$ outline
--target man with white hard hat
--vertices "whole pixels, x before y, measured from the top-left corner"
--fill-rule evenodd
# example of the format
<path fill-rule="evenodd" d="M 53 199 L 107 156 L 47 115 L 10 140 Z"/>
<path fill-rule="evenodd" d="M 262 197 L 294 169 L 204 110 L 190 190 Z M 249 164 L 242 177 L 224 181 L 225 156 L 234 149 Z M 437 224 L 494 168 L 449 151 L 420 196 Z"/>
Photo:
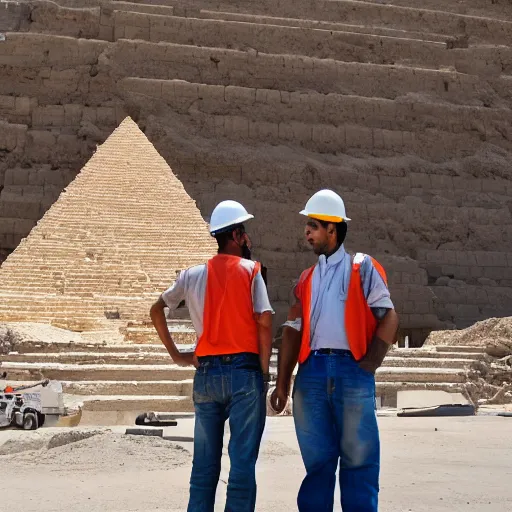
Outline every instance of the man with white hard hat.
<path fill-rule="evenodd" d="M 193 389 L 195 416 L 194 451 L 188 512 L 209 512 L 214 510 L 215 495 L 220 473 L 225 420 L 229 419 L 230 430 L 229 453 L 231 465 L 227 490 L 226 511 L 254 512 L 256 495 L 255 467 L 266 416 L 266 384 L 269 380 L 269 365 L 272 337 L 272 311 L 259 263 L 250 260 L 251 243 L 243 224 L 253 218 L 239 202 L 223 200 L 213 211 L 210 222 L 210 232 L 217 240 L 219 253 L 203 265 L 195 266 L 181 272 L 175 284 L 164 293 L 151 309 L 151 318 L 160 338 L 174 361 L 181 365 L 196 365 Z M 163 307 L 176 308 L 183 300 L 187 303 L 198 340 L 194 353 L 181 353 L 173 341 L 168 329 Z"/>
<path fill-rule="evenodd" d="M 390 298 L 385 271 L 379 263 L 369 256 L 358 252 L 353 258 L 346 252 L 343 245 L 350 219 L 346 216 L 344 201 L 332 190 L 321 190 L 310 198 L 301 214 L 306 216 L 305 238 L 319 258 L 316 264 L 302 273 L 294 292 L 296 303 L 291 307 L 283 332 L 276 388 L 271 397 L 271 404 L 276 412 L 282 411 L 288 399 L 293 370 L 299 361 L 299 368 L 294 384 L 293 411 L 297 436 L 306 471 L 297 499 L 300 512 L 333 512 L 334 492 L 338 465 L 342 508 L 343 512 L 378 512 L 380 454 L 379 437 L 375 411 L 375 373 L 396 338 L 398 318 Z"/>

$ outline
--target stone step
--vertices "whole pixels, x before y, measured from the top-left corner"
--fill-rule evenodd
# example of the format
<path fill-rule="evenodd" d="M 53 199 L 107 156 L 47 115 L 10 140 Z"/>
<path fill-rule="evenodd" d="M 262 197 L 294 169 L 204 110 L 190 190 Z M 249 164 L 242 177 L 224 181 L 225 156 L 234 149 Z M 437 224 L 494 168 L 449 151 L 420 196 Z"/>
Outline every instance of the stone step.
<path fill-rule="evenodd" d="M 231 85 L 291 91 L 315 90 L 325 93 L 334 92 L 364 96 L 393 98 L 413 93 L 438 97 L 450 102 L 458 103 L 495 105 L 497 85 L 491 86 L 476 76 L 469 75 L 466 68 L 461 74 L 449 69 L 437 70 L 405 66 L 381 65 L 304 57 L 295 55 L 257 53 L 216 48 L 199 48 L 192 45 L 184 45 L 125 40 L 110 44 L 109 55 L 119 75 L 163 79 L 182 79 L 191 82 L 202 82 L 213 85 Z M 6 79 L 11 70 L 5 69 L 6 76 L 1 87 L 5 87 L 3 94 L 19 94 L 27 84 L 18 82 L 24 77 L 28 83 L 30 77 L 37 82 L 31 74 L 31 67 L 27 67 L 25 76 L 23 69 L 17 67 L 11 81 Z M 39 52 L 43 49 L 53 52 L 55 42 L 50 37 L 27 33 L 19 43 L 27 47 L 27 52 Z M 50 85 L 43 91 L 25 91 L 28 95 L 37 96 L 40 103 L 64 102 L 62 89 L 53 91 Z M 78 39 L 63 38 L 62 43 L 78 53 Z M 10 34 L 4 45 L 12 40 L 15 47 L 17 34 Z M 22 66 L 24 57 L 19 55 L 18 62 Z M 501 89 L 505 92 L 509 89 L 505 84 Z M 492 77 L 487 73 L 485 77 L 487 81 Z"/>
<path fill-rule="evenodd" d="M 130 352 L 138 355 L 165 354 L 165 350 L 161 343 L 155 344 L 116 344 L 102 343 L 72 342 L 68 343 L 64 342 L 45 342 L 33 341 L 27 340 L 16 345 L 16 352 L 22 355 L 33 353 L 42 355 L 47 354 L 53 356 L 59 354 L 65 355 L 69 352 L 77 354 L 86 354 L 92 352 L 101 354 L 106 353 L 122 354 L 128 352 Z M 176 342 L 180 347 L 180 342 Z"/>
<path fill-rule="evenodd" d="M 367 62 L 377 64 L 403 64 L 436 69 L 442 66 L 453 66 L 458 70 L 473 69 L 483 73 L 498 75 L 512 69 L 512 48 L 502 48 L 499 53 L 485 48 L 468 48 L 463 51 L 453 50 L 448 51 L 445 43 L 359 33 L 243 22 L 156 15 L 115 11 L 114 39 L 138 39 L 156 42 L 164 41 L 181 44 L 190 44 L 206 47 L 251 50 L 267 53 L 291 54 L 353 62 Z"/>
<path fill-rule="evenodd" d="M 139 413 L 147 411 L 172 412 L 193 412 L 193 404 L 191 395 L 185 396 L 170 396 L 164 397 L 152 395 L 119 395 L 115 396 L 107 395 L 96 395 L 84 399 L 83 395 L 66 395 L 65 402 L 68 407 L 77 404 L 83 403 L 84 413 L 88 411 L 108 413 L 112 415 L 103 419 L 112 422 L 115 413 L 130 411 L 134 414 L 132 422 Z M 416 390 L 440 390 L 450 392 L 461 392 L 460 385 L 448 382 L 440 383 L 376 383 L 376 396 L 381 398 L 381 406 L 386 407 L 397 407 L 397 391 Z"/>
<path fill-rule="evenodd" d="M 7 372 L 10 380 L 40 380 L 46 378 L 57 380 L 74 380 L 78 381 L 87 380 L 108 381 L 131 380 L 143 381 L 164 380 L 182 380 L 193 377 L 195 369 L 191 368 L 183 368 L 172 364 L 164 365 L 120 365 L 104 364 L 100 365 L 88 364 L 29 363 L 19 362 L 7 362 L 2 364 L 2 370 Z M 465 373 L 462 369 L 442 368 L 418 368 L 382 366 L 377 372 L 377 380 L 381 382 L 461 382 L 465 381 Z"/>
<path fill-rule="evenodd" d="M 476 129 L 476 119 L 483 120 L 489 127 L 488 136 L 492 136 L 493 125 L 500 126 L 510 121 L 510 110 L 501 108 L 485 108 L 474 106 L 469 106 L 401 101 L 397 102 L 389 99 L 337 94 L 333 93 L 327 95 L 316 92 L 303 93 L 231 86 L 213 86 L 177 80 L 157 80 L 134 78 L 126 78 L 121 83 L 121 90 L 160 99 L 181 111 L 180 106 L 187 102 L 195 102 L 194 110 L 213 115 L 249 117 L 254 121 L 275 122 L 280 119 L 283 123 L 301 120 L 305 123 L 333 124 L 342 123 L 392 130 L 411 130 L 424 132 L 429 128 L 455 133 Z M 428 115 L 429 122 L 423 120 Z"/>
<path fill-rule="evenodd" d="M 394 37 L 425 41 L 446 42 L 447 36 L 442 34 L 402 30 L 385 27 L 352 24 L 348 23 L 337 23 L 305 19 L 276 17 L 260 15 L 245 14 L 221 11 L 202 9 L 195 17 L 231 21 L 272 25 L 319 29 L 324 30 L 375 35 Z"/>
<path fill-rule="evenodd" d="M 190 45 L 180 45 L 171 43 L 119 40 L 111 49 L 112 59 L 116 61 L 116 68 L 126 76 L 161 79 L 179 79 L 213 85 L 229 85 L 289 91 L 300 91 L 307 90 L 328 93 L 351 94 L 370 97 L 394 98 L 412 93 L 419 93 L 459 104 L 493 103 L 497 99 L 496 91 L 478 77 L 446 69 L 438 70 L 404 66 L 380 65 L 288 55 L 250 52 L 215 48 L 200 48 Z"/>
<path fill-rule="evenodd" d="M 166 351 L 152 352 L 129 352 L 127 347 L 125 352 L 67 352 L 45 353 L 13 353 L 2 356 L 2 363 L 54 363 L 77 365 L 137 365 L 164 365 L 171 364 L 170 357 Z M 476 358 L 465 358 L 457 357 L 435 358 L 421 357 L 417 358 L 396 356 L 392 353 L 385 358 L 385 366 L 390 367 L 433 368 L 443 368 L 466 369 L 474 362 Z M 179 345 L 183 349 L 190 345 Z M 275 359 L 272 366 L 276 365 Z"/>
<path fill-rule="evenodd" d="M 82 396 L 65 395 L 65 403 L 68 408 L 74 404 L 78 405 L 82 403 L 83 412 L 82 417 L 81 424 L 86 424 L 91 421 L 95 424 L 116 424 L 120 415 L 124 416 L 123 424 L 133 424 L 134 420 L 140 413 L 148 411 L 169 412 L 193 412 L 194 410 L 192 399 L 190 396 L 166 396 L 168 397 L 154 396 L 121 395 L 113 396 L 91 396 L 84 400 Z"/>
<path fill-rule="evenodd" d="M 381 400 L 381 405 L 384 407 L 397 407 L 397 394 L 399 391 L 426 390 L 445 391 L 454 393 L 457 392 L 462 392 L 462 386 L 460 383 L 446 382 L 378 382 L 376 384 L 376 394 Z"/>
<path fill-rule="evenodd" d="M 370 101 L 366 98 L 349 98 L 338 95 L 304 94 L 246 88 L 210 86 L 179 81 L 162 81 L 130 78 L 122 81 L 123 95 L 130 101 L 136 103 L 138 97 L 146 103 L 149 96 L 153 98 L 155 106 L 163 101 L 176 110 L 183 118 L 183 122 L 192 124 L 197 133 L 207 137 L 223 136 L 230 139 L 278 144 L 297 144 L 316 152 L 344 152 L 354 150 L 378 154 L 383 152 L 412 153 L 429 160 L 442 161 L 447 158 L 470 156 L 482 146 L 482 139 L 476 132 L 465 131 L 463 122 L 458 118 L 455 125 L 450 111 L 454 108 L 471 123 L 475 122 L 474 111 L 445 106 L 439 108 L 439 117 L 429 117 L 433 125 L 429 126 L 413 116 L 416 110 L 428 110 L 426 105 L 413 103 L 400 106 L 389 100 Z M 496 125 L 495 137 L 489 132 L 486 139 L 506 149 L 512 147 L 512 142 Z M 505 121 L 506 112 L 495 109 L 496 123 L 510 123 L 510 118 Z M 193 104 L 195 108 L 186 113 L 182 111 L 184 104 Z M 395 112 L 409 109 L 409 114 L 401 118 Z M 354 118 L 365 115 L 365 121 L 358 124 Z M 377 103 L 380 114 L 376 113 Z M 389 114 L 388 121 L 383 120 Z"/>
<path fill-rule="evenodd" d="M 387 367 L 403 367 L 419 369 L 423 368 L 436 369 L 443 369 L 447 368 L 458 369 L 468 369 L 475 360 L 476 359 L 456 358 L 451 357 L 441 358 L 435 358 L 421 357 L 417 358 L 411 357 L 398 357 L 393 354 L 386 356 L 383 364 Z"/>
<path fill-rule="evenodd" d="M 68 394 L 92 396 L 90 395 L 142 395 L 165 396 L 192 396 L 193 379 L 186 379 L 188 380 L 178 381 L 167 380 L 161 381 L 82 381 L 78 382 L 72 381 L 66 381 L 62 382 L 64 392 Z"/>
<path fill-rule="evenodd" d="M 454 345 L 438 345 L 433 347 L 436 351 L 441 353 L 450 352 L 454 353 L 457 352 L 461 352 L 481 354 L 485 354 L 485 347 L 472 346 Z"/>
<path fill-rule="evenodd" d="M 193 378 L 183 380 L 143 380 L 133 381 L 97 380 L 61 381 L 64 393 L 68 394 L 88 396 L 97 395 L 130 395 L 177 396 L 192 396 Z M 379 372 L 377 376 L 376 388 L 378 396 L 383 396 L 386 401 L 394 400 L 396 406 L 396 392 L 402 390 L 444 390 L 453 392 L 461 390 L 462 380 L 456 382 L 448 380 L 430 381 L 388 381 L 382 380 Z M 29 382 L 8 380 L 5 384 L 16 386 L 25 384 Z"/>
<path fill-rule="evenodd" d="M 438 10 L 419 8 L 417 4 L 412 7 L 407 7 L 353 0 L 318 0 L 314 2 L 288 0 L 277 2 L 273 0 L 263 0 L 256 3 L 249 0 L 239 0 L 235 5 L 228 0 L 189 0 L 185 3 L 174 0 L 131 0 L 135 3 L 159 5 L 175 5 L 199 10 L 204 9 L 247 14 L 262 14 L 270 16 L 345 23 L 349 19 L 352 24 L 383 27 L 410 31 L 445 34 L 449 36 L 462 33 L 462 29 L 477 41 L 498 44 L 512 44 L 512 33 L 510 19 L 501 20 L 486 16 L 471 16 Z"/>
<path fill-rule="evenodd" d="M 194 377 L 195 369 L 191 367 L 180 367 L 174 364 L 160 365 L 114 365 L 74 364 L 40 363 L 8 362 L 2 364 L 2 371 L 6 371 L 10 380 L 41 380 L 46 378 L 54 380 L 67 381 L 71 380 L 78 381 L 88 380 L 111 381 L 128 380 L 139 381 L 162 380 L 184 380 Z"/>
<path fill-rule="evenodd" d="M 141 395 L 164 396 L 192 396 L 193 379 L 186 379 L 182 381 L 174 380 L 150 381 L 98 381 L 94 380 L 84 381 L 60 381 L 64 394 L 75 395 L 79 395 L 83 397 L 111 395 Z M 2 387 L 8 385 L 16 387 L 30 384 L 32 382 L 7 380 L 2 383 Z"/>
<path fill-rule="evenodd" d="M 404 382 L 427 383 L 436 383 L 441 382 L 460 383 L 466 380 L 465 373 L 462 369 L 442 368 L 423 368 L 397 367 L 381 366 L 376 373 L 376 380 L 379 382 Z"/>
<path fill-rule="evenodd" d="M 398 348 L 394 347 L 388 354 L 388 357 L 409 358 L 435 358 L 439 359 L 444 358 L 460 358 L 468 360 L 475 360 L 481 358 L 483 354 L 483 349 L 481 352 L 467 351 L 439 351 L 434 348 Z"/>
<path fill-rule="evenodd" d="M 2 363 L 16 362 L 19 363 L 54 363 L 78 365 L 86 364 L 91 365 L 115 364 L 116 365 L 166 365 L 172 363 L 170 356 L 165 350 L 149 352 L 137 351 L 139 352 L 130 352 L 130 347 L 126 347 L 124 352 L 110 352 L 106 351 L 100 352 L 69 351 L 52 353 L 12 353 L 2 356 Z M 178 345 L 178 348 L 184 349 L 190 345 Z M 70 350 L 74 350 L 73 346 Z"/>
<path fill-rule="evenodd" d="M 512 17 L 512 4 L 509 2 L 499 2 L 495 0 L 465 0 L 461 2 L 456 1 L 434 0 L 422 0 L 421 8 L 431 11 L 451 12 L 464 15 L 489 17 L 493 18 L 502 19 L 508 22 Z M 415 0 L 391 0 L 386 4 L 404 7 L 417 8 L 419 3 Z M 383 3 L 382 0 L 364 0 L 365 2 L 378 4 Z"/>

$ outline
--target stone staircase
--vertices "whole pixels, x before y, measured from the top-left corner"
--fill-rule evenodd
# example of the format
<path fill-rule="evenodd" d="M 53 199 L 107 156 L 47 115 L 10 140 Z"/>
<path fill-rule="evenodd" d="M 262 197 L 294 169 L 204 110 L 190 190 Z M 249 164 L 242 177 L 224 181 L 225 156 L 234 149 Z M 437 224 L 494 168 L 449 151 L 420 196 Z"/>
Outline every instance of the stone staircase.
<path fill-rule="evenodd" d="M 132 421 L 138 413 L 148 410 L 155 410 L 173 412 L 193 412 L 192 395 L 194 369 L 179 367 L 171 363 L 167 353 L 161 344 L 117 343 L 41 343 L 27 342 L 18 347 L 17 351 L 2 358 L 2 371 L 7 371 L 9 382 L 21 382 L 34 381 L 46 378 L 62 381 L 66 405 L 71 408 L 83 403 L 84 421 L 92 423 L 105 423 L 121 421 Z M 483 351 L 475 347 L 453 346 L 438 346 L 432 349 L 393 349 L 377 373 L 377 393 L 382 407 L 396 407 L 397 392 L 404 390 L 440 390 L 460 392 L 466 379 L 465 375 L 471 364 L 483 356 Z M 175 328 L 173 336 L 182 349 L 191 346 L 189 332 Z M 277 353 L 273 354 L 271 366 L 272 373 L 276 375 Z"/>

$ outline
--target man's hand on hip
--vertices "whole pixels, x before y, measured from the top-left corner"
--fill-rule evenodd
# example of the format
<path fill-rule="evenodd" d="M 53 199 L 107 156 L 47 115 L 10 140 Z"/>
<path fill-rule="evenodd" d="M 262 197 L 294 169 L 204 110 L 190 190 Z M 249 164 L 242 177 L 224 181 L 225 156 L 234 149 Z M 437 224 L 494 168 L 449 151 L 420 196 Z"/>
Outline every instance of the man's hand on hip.
<path fill-rule="evenodd" d="M 199 365 L 197 358 L 194 352 L 188 352 L 184 353 L 180 353 L 176 355 L 172 358 L 175 364 L 185 367 L 188 366 L 193 366 L 197 368 Z"/>

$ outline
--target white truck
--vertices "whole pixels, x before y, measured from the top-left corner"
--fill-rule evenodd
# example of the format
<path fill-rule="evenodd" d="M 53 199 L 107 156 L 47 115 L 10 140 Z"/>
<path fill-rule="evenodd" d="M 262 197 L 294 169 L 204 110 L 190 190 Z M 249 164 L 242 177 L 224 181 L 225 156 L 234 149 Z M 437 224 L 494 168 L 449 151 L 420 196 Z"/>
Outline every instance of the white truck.
<path fill-rule="evenodd" d="M 41 392 L 24 392 L 27 390 L 39 386 L 45 387 L 49 384 L 49 380 L 45 380 L 31 385 L 14 388 L 9 387 L 5 388 L 3 392 L 0 392 L 0 427 L 14 427 L 21 428 L 25 430 L 35 430 L 44 425 L 45 417 L 43 410 L 41 396 Z"/>

